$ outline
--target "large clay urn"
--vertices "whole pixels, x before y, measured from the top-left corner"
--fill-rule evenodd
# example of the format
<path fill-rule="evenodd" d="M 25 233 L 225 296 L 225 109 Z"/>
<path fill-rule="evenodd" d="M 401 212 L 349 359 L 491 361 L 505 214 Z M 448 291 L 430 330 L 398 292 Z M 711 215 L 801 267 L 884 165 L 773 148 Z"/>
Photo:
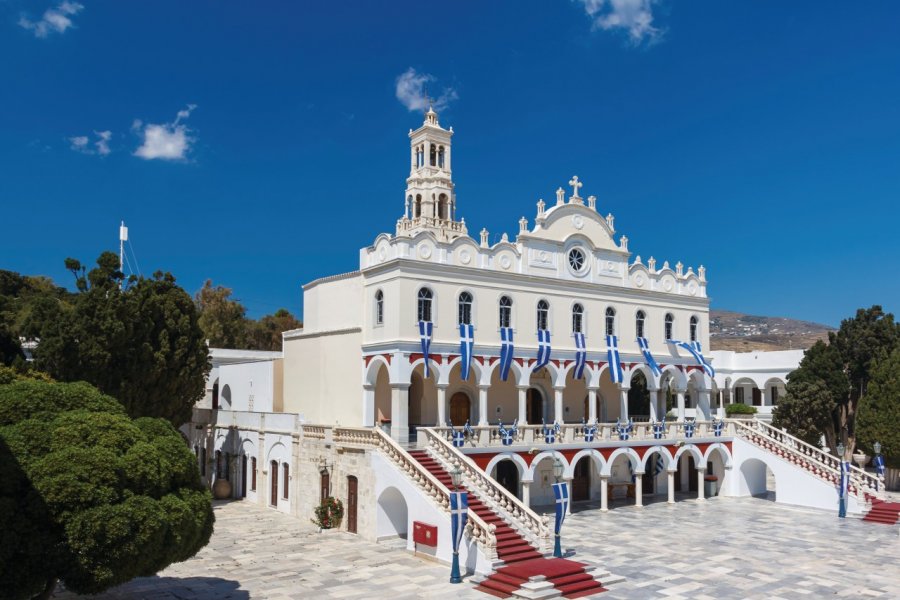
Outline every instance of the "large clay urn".
<path fill-rule="evenodd" d="M 213 495 L 216 500 L 221 500 L 230 498 L 232 493 L 232 487 L 229 480 L 222 478 L 218 478 L 213 485 Z"/>

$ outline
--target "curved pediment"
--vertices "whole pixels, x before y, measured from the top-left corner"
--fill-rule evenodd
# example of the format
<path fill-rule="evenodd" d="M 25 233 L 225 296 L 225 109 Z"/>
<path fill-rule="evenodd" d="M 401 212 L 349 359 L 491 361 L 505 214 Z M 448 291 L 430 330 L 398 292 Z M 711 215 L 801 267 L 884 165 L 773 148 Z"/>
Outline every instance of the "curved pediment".
<path fill-rule="evenodd" d="M 613 239 L 614 230 L 611 225 L 611 219 L 604 218 L 593 209 L 587 206 L 571 203 L 556 206 L 536 218 L 535 227 L 530 231 L 520 234 L 520 239 L 531 239 L 548 241 L 564 244 L 571 238 L 576 236 L 586 238 L 595 249 L 600 249 L 625 252 Z"/>

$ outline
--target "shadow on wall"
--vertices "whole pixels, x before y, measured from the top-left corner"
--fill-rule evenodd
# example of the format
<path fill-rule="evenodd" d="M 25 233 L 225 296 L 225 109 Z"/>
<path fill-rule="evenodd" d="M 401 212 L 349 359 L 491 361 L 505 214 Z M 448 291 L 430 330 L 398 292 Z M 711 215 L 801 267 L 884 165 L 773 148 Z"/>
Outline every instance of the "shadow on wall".
<path fill-rule="evenodd" d="M 408 528 L 408 509 L 406 501 L 400 491 L 393 487 L 389 487 L 383 491 L 377 502 L 377 511 L 376 526 L 378 539 L 393 537 L 407 538 Z"/>
<path fill-rule="evenodd" d="M 145 598 L 149 597 L 160 598 L 169 597 L 190 600 L 217 600 L 227 598 L 231 600 L 247 600 L 251 597 L 248 591 L 240 589 L 240 582 L 214 577 L 164 577 L 154 576 L 139 578 L 95 596 L 88 596 L 93 600 L 108 600 L 124 598 Z M 70 592 L 66 591 L 60 586 L 54 594 L 53 599 L 66 599 L 85 598 Z"/>

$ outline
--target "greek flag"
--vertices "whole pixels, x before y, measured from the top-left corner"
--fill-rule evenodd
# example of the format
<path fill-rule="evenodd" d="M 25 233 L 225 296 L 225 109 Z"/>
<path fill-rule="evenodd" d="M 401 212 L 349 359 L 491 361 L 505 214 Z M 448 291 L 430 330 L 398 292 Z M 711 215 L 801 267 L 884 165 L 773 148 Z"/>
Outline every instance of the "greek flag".
<path fill-rule="evenodd" d="M 575 332 L 574 335 L 576 347 L 576 360 L 574 373 L 573 375 L 575 379 L 582 379 L 586 362 L 586 352 L 585 337 L 583 332 Z"/>
<path fill-rule="evenodd" d="M 474 328 L 472 324 L 465 324 L 463 323 L 459 325 L 460 329 L 460 343 L 461 365 L 461 379 L 467 382 L 470 371 L 474 341 Z"/>
<path fill-rule="evenodd" d="M 596 421 L 588 426 L 583 419 L 584 442 L 593 442 L 594 440 L 597 429 Z"/>
<path fill-rule="evenodd" d="M 883 456 L 881 454 L 877 454 L 874 458 L 874 465 L 876 473 L 879 477 L 884 477 L 885 473 L 885 465 Z M 876 478 L 876 491 L 878 491 L 879 484 Z"/>
<path fill-rule="evenodd" d="M 641 351 L 649 367 L 655 376 L 660 376 L 661 371 L 657 363 L 650 352 L 648 341 L 645 337 L 638 337 L 637 339 Z"/>
<path fill-rule="evenodd" d="M 475 433 L 474 429 L 470 426 L 469 421 L 467 418 L 463 428 L 466 436 L 470 436 L 474 437 Z"/>
<path fill-rule="evenodd" d="M 702 366 L 705 373 L 710 377 L 715 377 L 715 371 L 713 368 L 703 356 L 701 350 L 701 345 L 698 341 L 688 343 L 674 340 L 666 340 L 669 343 L 685 349 L 692 355 L 698 364 Z"/>
<path fill-rule="evenodd" d="M 665 424 L 665 419 L 659 421 L 654 421 L 652 424 L 652 431 L 654 439 L 662 439 L 665 435 L 666 431 Z"/>
<path fill-rule="evenodd" d="M 451 529 L 451 534 L 453 546 L 453 552 L 458 553 L 460 544 L 462 540 L 466 525 L 468 507 L 467 492 L 463 491 L 452 491 L 450 495 Z"/>
<path fill-rule="evenodd" d="M 433 323 L 429 321 L 419 321 L 419 329 L 422 352 L 424 357 L 424 371 L 425 377 L 430 377 L 430 359 L 429 361 L 430 347 L 433 330 Z"/>
<path fill-rule="evenodd" d="M 696 425 L 695 420 L 690 420 L 686 419 L 684 422 L 684 434 L 686 438 L 692 438 L 694 433 L 695 425 Z"/>
<path fill-rule="evenodd" d="M 842 518 L 846 517 L 847 502 L 849 497 L 850 469 L 850 462 L 841 459 L 840 466 L 839 495 L 839 517 Z"/>
<path fill-rule="evenodd" d="M 718 420 L 714 420 L 713 423 L 714 429 L 714 433 L 715 437 L 721 437 L 723 431 L 724 423 L 724 419 L 720 419 Z"/>
<path fill-rule="evenodd" d="M 513 329 L 510 327 L 501 327 L 500 331 L 501 337 L 500 373 L 501 381 L 507 381 L 508 376 L 513 359 L 514 349 L 514 342 Z"/>
<path fill-rule="evenodd" d="M 555 442 L 556 437 L 555 428 L 552 427 L 548 428 L 542 418 L 542 431 L 545 439 L 545 443 L 550 444 L 556 443 Z"/>
<path fill-rule="evenodd" d="M 549 363 L 551 351 L 551 347 L 550 334 L 549 330 L 540 329 L 538 332 L 538 348 L 537 361 L 532 371 L 536 371 L 545 366 Z"/>
<path fill-rule="evenodd" d="M 499 424 L 499 432 L 503 446 L 508 446 L 512 444 L 513 440 L 514 430 L 505 428 L 502 422 L 502 420 L 498 420 Z"/>
<path fill-rule="evenodd" d="M 465 442 L 465 433 L 461 430 L 457 431 L 453 426 L 452 421 L 448 421 L 448 425 L 450 428 L 451 432 L 450 432 L 452 443 L 454 447 L 463 447 Z"/>
<path fill-rule="evenodd" d="M 611 379 L 613 383 L 621 384 L 623 381 L 623 376 L 620 358 L 617 343 L 617 336 L 613 335 L 607 335 L 607 353 Z"/>
<path fill-rule="evenodd" d="M 568 509 L 569 499 L 568 485 L 564 482 L 553 483 L 553 489 L 556 503 L 555 506 L 555 535 L 559 535 Z"/>
<path fill-rule="evenodd" d="M 661 454 L 658 452 L 656 456 L 654 471 L 654 477 L 658 476 L 658 475 L 664 471 L 665 467 L 664 460 Z"/>
<path fill-rule="evenodd" d="M 626 441 L 630 439 L 630 434 L 633 429 L 633 422 L 630 418 L 628 422 L 623 423 L 617 418 L 616 426 L 616 430 L 620 440 Z"/>

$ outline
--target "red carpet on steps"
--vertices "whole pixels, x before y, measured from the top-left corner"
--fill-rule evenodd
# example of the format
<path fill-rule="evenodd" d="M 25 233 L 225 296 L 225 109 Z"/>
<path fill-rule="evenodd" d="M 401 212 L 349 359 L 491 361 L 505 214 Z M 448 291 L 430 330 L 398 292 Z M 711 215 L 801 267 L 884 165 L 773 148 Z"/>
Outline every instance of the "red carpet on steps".
<path fill-rule="evenodd" d="M 498 556 L 507 565 L 493 574 L 475 588 L 501 598 L 507 598 L 532 576 L 543 575 L 567 598 L 578 598 L 607 591 L 588 573 L 584 572 L 584 565 L 570 560 L 558 558 L 546 559 L 523 537 L 497 514 L 489 508 L 471 491 L 467 491 L 468 507 L 487 523 L 496 526 L 497 550 Z M 425 451 L 415 450 L 408 453 L 446 487 L 452 488 L 451 477 L 441 465 Z"/>
<path fill-rule="evenodd" d="M 888 502 L 873 500 L 871 509 L 863 518 L 864 521 L 874 522 L 891 525 L 897 524 L 900 513 L 900 503 L 896 502 Z"/>

